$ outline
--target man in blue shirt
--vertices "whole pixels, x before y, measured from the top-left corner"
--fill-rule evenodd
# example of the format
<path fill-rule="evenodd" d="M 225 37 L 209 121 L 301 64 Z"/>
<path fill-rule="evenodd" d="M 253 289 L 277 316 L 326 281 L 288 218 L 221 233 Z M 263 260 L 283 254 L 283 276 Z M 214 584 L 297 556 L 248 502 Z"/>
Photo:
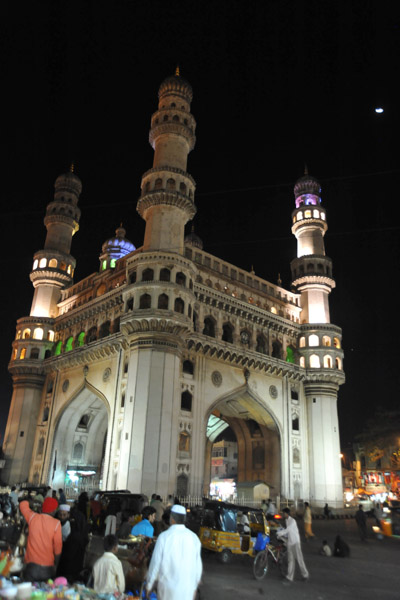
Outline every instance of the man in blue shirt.
<path fill-rule="evenodd" d="M 133 527 L 131 531 L 131 535 L 143 535 L 149 537 L 153 537 L 154 533 L 154 528 L 152 524 L 155 520 L 156 514 L 156 510 L 151 506 L 146 506 L 142 511 L 142 520 Z"/>

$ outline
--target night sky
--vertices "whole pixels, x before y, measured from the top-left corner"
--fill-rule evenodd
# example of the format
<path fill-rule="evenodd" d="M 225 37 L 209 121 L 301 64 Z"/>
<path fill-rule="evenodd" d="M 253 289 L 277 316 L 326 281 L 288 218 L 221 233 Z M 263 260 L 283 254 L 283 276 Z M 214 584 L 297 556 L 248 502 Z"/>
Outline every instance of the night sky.
<path fill-rule="evenodd" d="M 396 286 L 399 273 L 399 109 L 400 5 L 394 13 L 393 3 L 367 1 L 236 0 L 170 1 L 57 1 L 3 2 L 0 9 L 0 60 L 2 76 L 1 146 L 2 284 L 2 324 L 0 372 L 0 397 L 3 428 L 11 395 L 11 380 L 7 371 L 16 319 L 29 314 L 33 291 L 29 278 L 33 254 L 43 247 L 46 231 L 43 222 L 46 205 L 52 198 L 54 180 L 74 162 L 82 184 L 80 230 L 73 239 L 72 253 L 77 260 L 76 281 L 98 269 L 101 245 L 122 221 L 129 239 L 138 247 L 143 243 L 144 223 L 136 211 L 142 173 L 152 166 L 153 152 L 147 140 L 151 115 L 156 109 L 159 83 L 180 65 L 181 73 L 193 86 L 192 112 L 197 122 L 197 144 L 189 156 L 188 170 L 197 182 L 195 228 L 207 251 L 275 283 L 280 272 L 284 287 L 290 289 L 290 262 L 296 255 L 296 241 L 291 232 L 291 213 L 294 208 L 293 184 L 303 173 L 305 164 L 322 185 L 322 203 L 327 211 L 329 229 L 325 241 L 327 255 L 332 258 L 337 288 L 331 295 L 331 321 L 342 327 L 347 383 L 340 389 L 338 406 L 343 447 L 349 442 L 378 405 L 390 408 L 398 405 L 399 377 L 399 335 Z M 373 109 L 382 105 L 384 113 L 378 116 Z"/>

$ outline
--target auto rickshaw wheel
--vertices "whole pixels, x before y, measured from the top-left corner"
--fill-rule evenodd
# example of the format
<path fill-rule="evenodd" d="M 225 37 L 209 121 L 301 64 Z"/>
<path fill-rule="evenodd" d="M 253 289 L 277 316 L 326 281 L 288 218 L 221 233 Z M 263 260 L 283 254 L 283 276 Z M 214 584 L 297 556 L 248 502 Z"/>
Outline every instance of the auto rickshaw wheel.
<path fill-rule="evenodd" d="M 228 549 L 223 549 L 220 554 L 219 557 L 221 563 L 223 564 L 227 564 L 231 561 L 232 555 L 231 551 Z"/>
<path fill-rule="evenodd" d="M 269 564 L 268 563 L 268 551 L 265 550 L 258 553 L 254 560 L 253 565 L 253 572 L 255 579 L 260 580 L 264 578 L 268 571 Z"/>

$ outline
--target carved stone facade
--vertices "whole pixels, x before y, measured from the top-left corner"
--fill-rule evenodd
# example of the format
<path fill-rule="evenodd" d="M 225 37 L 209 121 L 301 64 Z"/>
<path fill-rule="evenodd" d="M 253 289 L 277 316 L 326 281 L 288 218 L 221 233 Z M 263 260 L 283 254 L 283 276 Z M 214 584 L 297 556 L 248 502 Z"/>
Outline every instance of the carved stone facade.
<path fill-rule="evenodd" d="M 204 251 L 195 233 L 184 237 L 184 227 L 197 211 L 194 203 L 195 181 L 186 171 L 187 155 L 194 145 L 195 121 L 189 110 L 193 92 L 187 82 L 178 75 L 167 78 L 160 86 L 158 111 L 152 116 L 150 138 L 155 151 L 153 167 L 143 175 L 138 211 L 147 223 L 143 246 L 135 249 L 121 228 L 102 247 L 99 271 L 72 285 L 75 260 L 68 254 L 80 214 L 76 206 L 82 185 L 73 172 L 56 179 L 56 202 L 49 203 L 45 250 L 36 253 L 31 278 L 36 290 L 30 316 L 19 319 L 9 368 L 15 384 L 4 444 L 6 466 L 3 475 L 12 483 L 47 483 L 55 487 L 123 489 L 150 494 L 204 494 L 209 490 L 212 442 L 229 426 L 235 432 L 238 444 L 238 481 L 265 481 L 274 496 L 309 499 L 315 504 L 341 506 L 342 496 L 336 400 L 339 386 L 344 382 L 341 329 L 329 323 L 328 295 L 333 285 L 331 260 L 324 256 L 323 237 L 327 227 L 325 212 L 320 205 L 319 184 L 307 175 L 296 183 L 293 232 L 299 240 L 299 253 L 292 265 L 295 291 L 286 290 Z M 311 231 L 315 246 L 305 249 L 306 233 Z M 58 238 L 65 240 L 58 249 Z"/>

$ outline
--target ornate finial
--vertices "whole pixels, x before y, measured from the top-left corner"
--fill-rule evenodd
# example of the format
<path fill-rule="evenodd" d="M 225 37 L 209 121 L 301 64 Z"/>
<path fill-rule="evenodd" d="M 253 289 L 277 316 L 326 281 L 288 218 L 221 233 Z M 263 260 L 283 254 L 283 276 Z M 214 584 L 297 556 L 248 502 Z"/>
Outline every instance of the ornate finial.
<path fill-rule="evenodd" d="M 175 71 L 175 76 L 180 76 L 180 70 L 179 65 L 177 65 Z"/>
<path fill-rule="evenodd" d="M 308 168 L 306 162 L 304 165 L 304 175 L 308 175 L 309 174 L 308 172 Z"/>
<path fill-rule="evenodd" d="M 282 285 L 282 281 L 280 275 L 280 273 L 278 273 L 278 276 L 277 285 L 281 287 Z"/>
<path fill-rule="evenodd" d="M 247 384 L 249 380 L 250 376 L 250 371 L 246 368 L 244 368 L 243 371 L 243 373 L 246 383 Z"/>
<path fill-rule="evenodd" d="M 250 271 L 252 275 L 255 275 L 254 267 L 255 266 L 251 265 L 251 271 Z"/>
<path fill-rule="evenodd" d="M 70 167 L 70 172 L 73 173 L 74 173 L 75 166 L 74 161 L 72 161 Z"/>

